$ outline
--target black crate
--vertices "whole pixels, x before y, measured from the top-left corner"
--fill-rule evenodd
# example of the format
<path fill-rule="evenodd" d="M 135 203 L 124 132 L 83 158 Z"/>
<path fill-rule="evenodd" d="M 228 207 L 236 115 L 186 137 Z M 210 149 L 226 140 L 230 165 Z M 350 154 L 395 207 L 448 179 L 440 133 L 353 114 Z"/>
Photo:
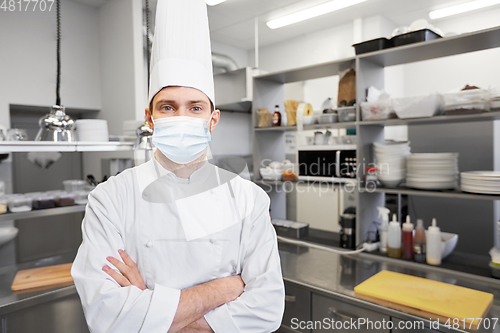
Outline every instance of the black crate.
<path fill-rule="evenodd" d="M 392 47 L 392 44 L 390 40 L 386 38 L 378 38 L 376 39 L 375 39 L 355 44 L 353 46 L 357 55 L 360 54 L 376 51 Z"/>
<path fill-rule="evenodd" d="M 437 39 L 442 37 L 431 30 L 427 29 L 419 30 L 403 34 L 396 36 L 391 39 L 394 47 L 415 43 L 432 40 Z"/>

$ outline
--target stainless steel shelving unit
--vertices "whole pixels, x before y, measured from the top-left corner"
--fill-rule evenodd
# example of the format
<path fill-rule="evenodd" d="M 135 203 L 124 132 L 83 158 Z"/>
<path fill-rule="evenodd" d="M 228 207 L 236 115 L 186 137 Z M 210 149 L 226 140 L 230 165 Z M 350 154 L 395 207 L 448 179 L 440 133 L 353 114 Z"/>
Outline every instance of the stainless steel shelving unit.
<path fill-rule="evenodd" d="M 333 128 L 356 128 L 358 138 L 357 153 L 358 161 L 372 161 L 372 142 L 384 141 L 384 126 L 407 125 L 411 126 L 500 120 L 500 109 L 478 114 L 443 116 L 409 119 L 391 119 L 375 121 L 361 121 L 360 103 L 364 100 L 366 89 L 371 86 L 384 89 L 384 67 L 406 64 L 500 47 L 500 26 L 475 32 L 373 52 L 326 63 L 256 76 L 254 77 L 253 110 L 280 104 L 284 99 L 284 84 L 336 75 L 347 67 L 355 67 L 357 75 L 357 94 L 358 98 L 356 112 L 358 121 L 350 123 L 321 124 L 304 126 L 305 130 Z M 372 222 L 377 219 L 376 207 L 385 204 L 385 193 L 464 199 L 499 200 L 500 196 L 468 193 L 456 191 L 428 191 L 405 188 L 392 189 L 379 188 L 371 193 L 361 191 L 357 193 L 357 215 L 356 242 L 359 243 Z M 254 169 L 255 181 L 260 183 L 259 166 L 263 159 L 281 160 L 285 158 L 285 133 L 291 129 L 266 129 L 254 128 L 253 133 Z M 286 218 L 286 194 L 270 191 L 273 218 Z M 257 124 L 256 114 L 252 111 L 253 125 Z M 362 181 L 362 175 L 358 175 L 358 182 Z"/>
<path fill-rule="evenodd" d="M 74 205 L 76 206 L 71 206 L 54 208 L 37 210 L 28 211 L 28 212 L 10 213 L 0 214 L 0 222 L 33 218 L 38 217 L 44 217 L 69 214 L 80 212 L 84 212 L 86 205 Z"/>
<path fill-rule="evenodd" d="M 0 141 L 0 152 L 4 153 L 25 152 L 81 152 L 104 151 L 132 151 L 133 147 L 133 143 L 125 142 L 52 142 L 30 141 Z"/>

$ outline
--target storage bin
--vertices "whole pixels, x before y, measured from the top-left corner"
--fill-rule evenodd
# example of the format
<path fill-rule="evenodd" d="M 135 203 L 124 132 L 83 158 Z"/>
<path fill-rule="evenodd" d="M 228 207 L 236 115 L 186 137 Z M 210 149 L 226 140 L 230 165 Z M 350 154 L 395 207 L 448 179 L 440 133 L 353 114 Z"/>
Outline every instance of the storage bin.
<path fill-rule="evenodd" d="M 338 120 L 338 115 L 333 113 L 329 113 L 327 114 L 323 114 L 319 115 L 318 119 L 318 123 L 321 124 L 327 124 L 336 123 Z"/>
<path fill-rule="evenodd" d="M 356 121 L 356 107 L 354 106 L 352 107 L 350 107 L 338 108 L 338 116 L 339 122 L 351 122 Z"/>
<path fill-rule="evenodd" d="M 394 116 L 394 111 L 390 100 L 384 100 L 380 101 L 370 102 L 365 102 L 361 103 L 362 117 L 363 121 L 370 120 L 379 120 L 388 119 Z"/>
<path fill-rule="evenodd" d="M 75 200 L 74 195 L 73 193 L 62 193 L 55 197 L 54 203 L 56 207 L 60 207 L 71 206 L 75 204 Z"/>
<path fill-rule="evenodd" d="M 74 193 L 74 200 L 76 205 L 84 205 L 88 203 L 88 198 L 89 192 L 87 191 L 79 191 Z"/>
<path fill-rule="evenodd" d="M 443 99 L 441 95 L 436 93 L 426 96 L 395 99 L 392 102 L 393 107 L 395 112 L 400 119 L 431 117 L 442 113 L 443 109 Z"/>
<path fill-rule="evenodd" d="M 7 201 L 9 211 L 13 213 L 32 211 L 32 199 L 30 196 L 24 195 L 13 195 L 8 198 L 8 203 Z"/>
<path fill-rule="evenodd" d="M 427 41 L 437 39 L 442 37 L 437 34 L 433 31 L 429 29 L 423 29 L 399 35 L 395 36 L 391 40 L 394 47 L 410 44 L 414 43 Z"/>
<path fill-rule="evenodd" d="M 86 181 L 82 180 L 66 180 L 64 181 L 63 182 L 64 189 L 66 192 L 70 192 L 83 191 L 86 184 Z"/>
<path fill-rule="evenodd" d="M 32 197 L 32 202 L 33 208 L 34 210 L 45 209 L 54 208 L 55 206 L 55 196 L 50 194 L 40 194 L 42 195 Z"/>
<path fill-rule="evenodd" d="M 356 55 L 371 52 L 388 48 L 392 47 L 392 41 L 386 38 L 378 38 L 376 39 L 370 40 L 359 43 L 352 45 L 355 49 L 355 51 Z"/>

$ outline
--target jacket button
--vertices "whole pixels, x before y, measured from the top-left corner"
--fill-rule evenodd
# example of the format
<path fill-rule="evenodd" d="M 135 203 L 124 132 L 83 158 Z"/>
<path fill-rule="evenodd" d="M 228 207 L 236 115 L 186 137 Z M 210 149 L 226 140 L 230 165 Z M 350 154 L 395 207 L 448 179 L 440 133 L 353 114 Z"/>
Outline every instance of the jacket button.
<path fill-rule="evenodd" d="M 210 241 L 210 243 L 214 244 L 215 242 L 215 240 L 213 239 L 208 240 Z"/>
<path fill-rule="evenodd" d="M 151 240 L 150 240 L 146 243 L 146 247 L 150 248 L 150 246 L 151 248 L 153 244 Z"/>

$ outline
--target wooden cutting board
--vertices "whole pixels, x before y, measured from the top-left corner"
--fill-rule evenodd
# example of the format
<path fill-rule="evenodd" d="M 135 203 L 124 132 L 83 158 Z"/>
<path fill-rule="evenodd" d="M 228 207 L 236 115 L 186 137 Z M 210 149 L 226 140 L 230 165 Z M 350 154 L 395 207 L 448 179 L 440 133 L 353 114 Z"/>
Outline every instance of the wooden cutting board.
<path fill-rule="evenodd" d="M 14 279 L 11 289 L 14 291 L 20 291 L 29 289 L 53 287 L 60 286 L 71 285 L 73 284 L 73 280 L 71 276 L 71 270 L 72 262 L 67 264 L 57 265 L 45 267 L 23 270 L 18 271 Z"/>
<path fill-rule="evenodd" d="M 388 271 L 381 271 L 354 288 L 355 296 L 369 301 L 417 315 L 428 319 L 439 320 L 443 323 L 450 319 L 449 324 L 453 324 L 453 319 L 458 318 L 462 327 L 464 319 L 467 328 L 477 329 L 480 319 L 486 316 L 493 302 L 493 295 L 488 293 L 445 283 Z"/>

